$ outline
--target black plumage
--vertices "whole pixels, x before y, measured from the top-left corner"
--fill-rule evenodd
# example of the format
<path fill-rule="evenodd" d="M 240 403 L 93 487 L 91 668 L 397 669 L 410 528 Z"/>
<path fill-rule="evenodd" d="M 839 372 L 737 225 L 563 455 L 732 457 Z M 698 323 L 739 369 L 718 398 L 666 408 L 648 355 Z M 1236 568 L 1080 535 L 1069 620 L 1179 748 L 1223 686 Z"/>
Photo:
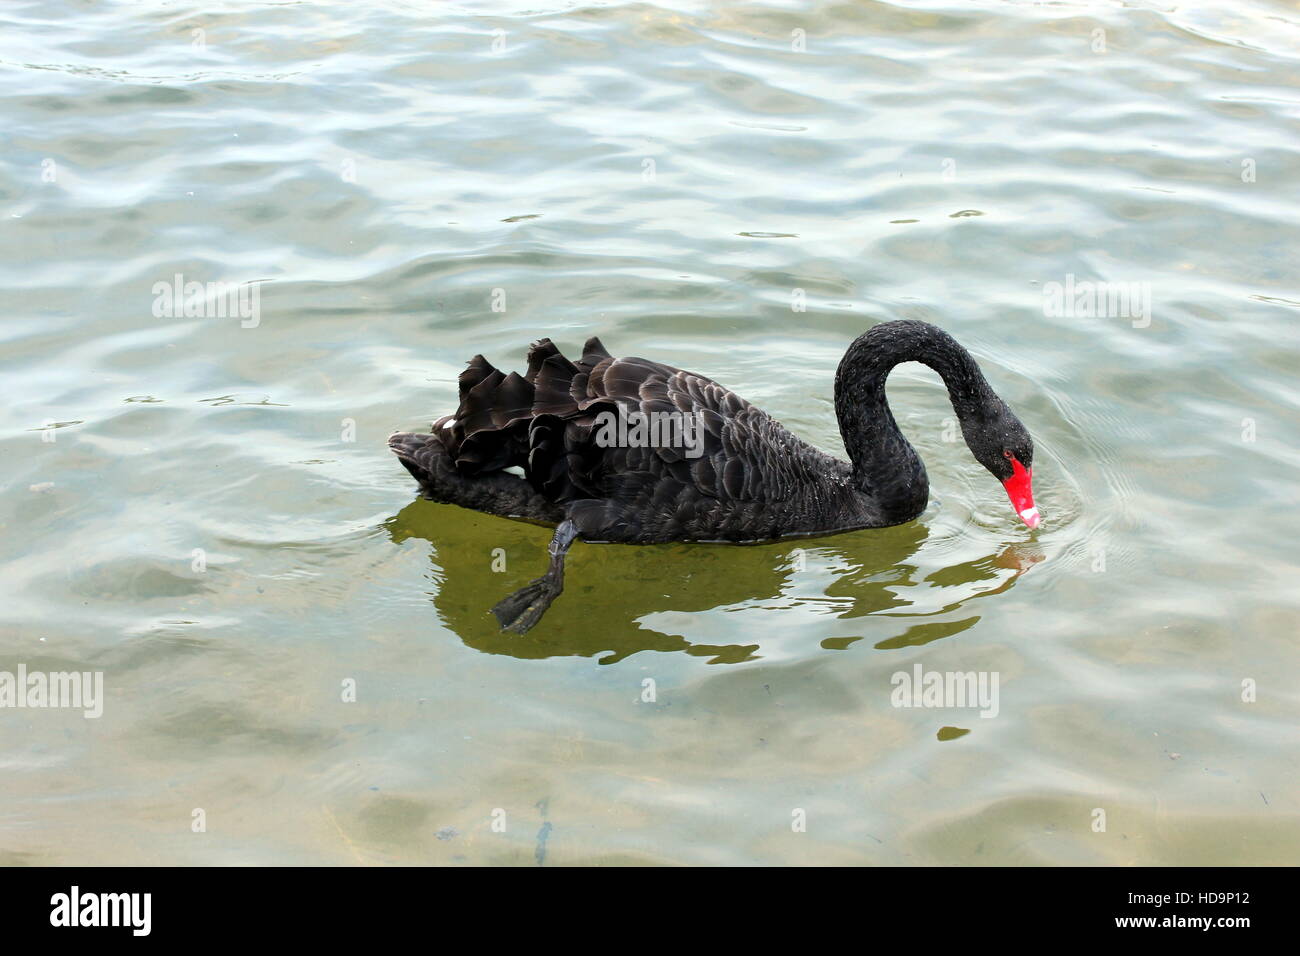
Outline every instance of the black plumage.
<path fill-rule="evenodd" d="M 921 461 L 897 427 L 884 396 L 887 372 L 902 361 L 922 361 L 943 376 L 969 446 L 980 461 L 1003 482 L 1010 475 L 1009 448 L 1028 469 L 1033 446 L 1018 420 L 993 393 L 971 356 L 946 333 L 923 322 L 901 321 L 878 325 L 853 342 L 836 374 L 836 407 L 850 463 L 827 455 L 796 436 L 769 415 L 707 377 L 650 360 L 612 357 L 596 337 L 587 341 L 580 359 L 572 363 L 545 337 L 529 348 L 526 374 L 502 373 L 477 354 L 459 378 L 460 404 L 455 414 L 436 421 L 430 435 L 395 434 L 389 444 L 429 497 L 491 513 L 559 524 L 547 577 L 497 607 L 502 623 L 526 631 L 559 591 L 564 551 L 572 539 L 636 543 L 683 541 L 745 542 L 898 524 L 919 516 L 928 499 L 928 482 Z M 660 422 L 660 433 L 649 437 L 610 430 L 618 418 Z M 514 466 L 524 469 L 523 478 L 502 470 Z"/>

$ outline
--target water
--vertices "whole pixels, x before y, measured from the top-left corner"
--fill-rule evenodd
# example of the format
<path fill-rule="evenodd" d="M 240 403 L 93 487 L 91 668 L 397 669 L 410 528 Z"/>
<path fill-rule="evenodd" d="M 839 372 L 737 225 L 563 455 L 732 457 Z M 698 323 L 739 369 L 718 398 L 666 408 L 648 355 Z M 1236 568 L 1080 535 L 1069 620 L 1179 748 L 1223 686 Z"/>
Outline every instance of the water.
<path fill-rule="evenodd" d="M 1300 461 L 1295 223 L 1300 219 L 1300 16 L 1283 2 L 1141 3 L 351 4 L 10 3 L 0 33 L 3 452 L 0 670 L 102 671 L 106 698 L 100 719 L 71 710 L 1 710 L 0 863 L 470 863 L 1271 864 L 1298 858 L 1295 468 Z M 451 410 L 462 363 L 478 351 L 508 370 L 543 333 L 573 351 L 587 338 L 714 376 L 828 451 L 842 452 L 830 397 L 835 364 L 852 337 L 890 317 L 934 321 L 966 344 L 1035 436 L 1040 532 L 1019 525 L 999 488 L 944 427 L 951 414 L 934 373 L 909 365 L 890 378 L 891 401 L 931 473 L 932 505 L 917 523 L 777 546 L 575 546 L 564 596 L 527 637 L 502 636 L 486 609 L 542 570 L 549 531 L 419 500 L 384 439 Z M 892 707 L 891 677 L 915 668 L 997 675 L 999 711 Z M 170 315 L 154 289 L 174 278 L 257 284 L 256 318 Z M 1136 282 L 1152 305 L 1143 315 L 1059 315 L 1043 292 L 1065 282 Z"/>

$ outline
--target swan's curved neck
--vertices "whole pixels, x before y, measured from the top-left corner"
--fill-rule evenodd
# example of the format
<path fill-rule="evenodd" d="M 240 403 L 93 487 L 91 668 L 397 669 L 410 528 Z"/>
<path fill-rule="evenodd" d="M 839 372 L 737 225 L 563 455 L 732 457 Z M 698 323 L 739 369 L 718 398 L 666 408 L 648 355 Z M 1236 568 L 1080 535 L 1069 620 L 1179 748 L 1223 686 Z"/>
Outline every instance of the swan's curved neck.
<path fill-rule="evenodd" d="M 860 492 L 871 498 L 884 515 L 901 522 L 921 514 L 928 500 L 928 478 L 919 456 L 898 428 L 886 398 L 885 383 L 889 372 L 901 362 L 918 361 L 935 370 L 943 379 L 964 434 L 968 426 L 994 414 L 999 403 L 970 354 L 944 331 L 919 321 L 898 321 L 878 325 L 854 341 L 838 367 L 835 384 L 835 404 L 844 443 L 854 467 L 854 480 Z"/>

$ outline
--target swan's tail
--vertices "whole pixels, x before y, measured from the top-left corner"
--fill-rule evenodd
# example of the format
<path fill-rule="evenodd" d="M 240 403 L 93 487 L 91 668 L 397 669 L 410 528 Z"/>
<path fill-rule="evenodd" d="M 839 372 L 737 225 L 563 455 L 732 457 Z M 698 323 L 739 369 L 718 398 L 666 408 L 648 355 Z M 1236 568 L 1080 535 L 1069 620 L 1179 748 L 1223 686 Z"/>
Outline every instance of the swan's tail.
<path fill-rule="evenodd" d="M 467 476 L 460 472 L 443 441 L 440 421 L 432 434 L 396 433 L 388 438 L 389 446 L 406 469 L 417 479 L 425 496 L 437 501 L 446 502 L 489 513 L 510 517 L 521 517 L 551 523 L 557 522 L 563 518 L 563 510 L 536 493 L 529 483 L 512 474 L 500 471 L 476 476 Z"/>
<path fill-rule="evenodd" d="M 439 477 L 445 473 L 449 464 L 446 448 L 439 439 L 436 426 L 433 434 L 395 433 L 389 437 L 388 442 L 390 448 L 402 464 L 423 486 L 434 487 L 439 483 Z"/>
<path fill-rule="evenodd" d="M 593 398 L 601 392 L 601 377 L 614 361 L 595 336 L 586 342 L 581 360 L 572 363 L 545 337 L 528 349 L 526 374 L 500 372 L 481 355 L 475 355 L 459 378 L 459 406 L 454 414 L 435 421 L 431 435 L 395 435 L 389 442 L 399 459 L 436 497 L 473 507 L 462 494 L 450 495 L 444 489 L 470 479 L 481 480 L 515 466 L 522 469 L 533 491 L 554 504 L 592 494 L 584 479 L 591 465 L 583 456 L 592 454 L 585 440 L 598 411 L 611 403 L 607 398 Z"/>

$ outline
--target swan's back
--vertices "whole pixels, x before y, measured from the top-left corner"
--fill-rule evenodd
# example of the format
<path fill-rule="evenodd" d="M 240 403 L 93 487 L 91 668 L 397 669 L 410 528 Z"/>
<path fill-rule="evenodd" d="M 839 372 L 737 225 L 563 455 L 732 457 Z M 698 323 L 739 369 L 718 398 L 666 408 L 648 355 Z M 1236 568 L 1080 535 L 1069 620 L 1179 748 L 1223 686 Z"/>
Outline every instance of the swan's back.
<path fill-rule="evenodd" d="M 803 442 L 760 409 L 705 376 L 641 358 L 611 356 L 597 338 L 591 338 L 578 362 L 571 362 L 546 338 L 529 349 L 526 374 L 501 373 L 478 354 L 460 377 L 460 403 L 456 413 L 435 423 L 433 435 L 464 479 L 487 477 L 511 466 L 521 467 L 533 494 L 564 510 L 586 539 L 640 542 L 679 540 L 747 541 L 871 524 L 850 481 L 850 467 Z"/>

